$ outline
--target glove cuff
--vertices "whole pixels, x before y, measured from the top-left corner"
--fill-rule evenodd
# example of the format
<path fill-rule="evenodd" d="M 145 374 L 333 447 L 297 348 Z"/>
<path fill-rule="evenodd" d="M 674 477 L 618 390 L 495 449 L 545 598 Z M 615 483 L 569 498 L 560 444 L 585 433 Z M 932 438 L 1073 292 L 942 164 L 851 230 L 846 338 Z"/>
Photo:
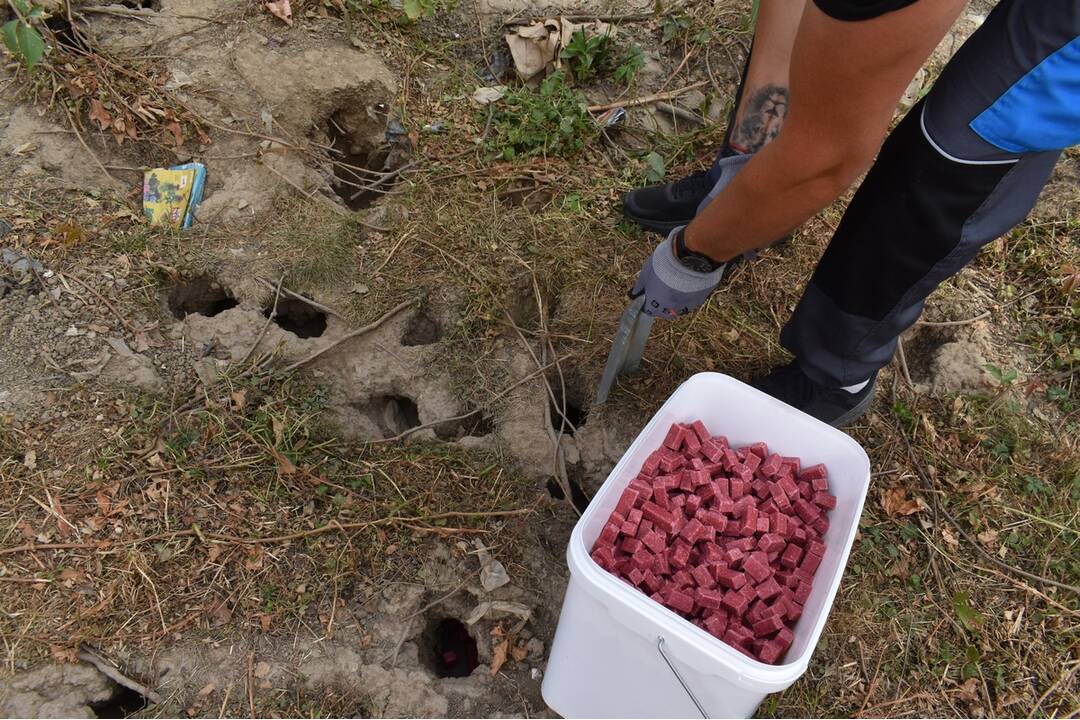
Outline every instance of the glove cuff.
<path fill-rule="evenodd" d="M 675 228 L 665 241 L 659 244 L 653 254 L 653 269 L 658 279 L 665 285 L 677 291 L 691 293 L 713 288 L 720 283 L 727 263 L 719 265 L 714 271 L 707 273 L 697 272 L 685 266 L 674 254 L 672 241 L 675 234 L 683 228 Z"/>

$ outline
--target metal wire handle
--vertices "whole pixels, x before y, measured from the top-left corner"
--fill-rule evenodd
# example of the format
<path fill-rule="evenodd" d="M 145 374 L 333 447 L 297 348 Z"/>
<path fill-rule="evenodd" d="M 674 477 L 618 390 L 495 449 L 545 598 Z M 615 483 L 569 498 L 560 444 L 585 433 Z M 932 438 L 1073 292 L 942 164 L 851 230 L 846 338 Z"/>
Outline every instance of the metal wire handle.
<path fill-rule="evenodd" d="M 658 636 L 657 647 L 660 654 L 686 693 L 692 701 L 703 718 L 707 720 L 709 716 L 686 682 L 667 655 L 664 648 L 665 640 L 664 636 Z"/>

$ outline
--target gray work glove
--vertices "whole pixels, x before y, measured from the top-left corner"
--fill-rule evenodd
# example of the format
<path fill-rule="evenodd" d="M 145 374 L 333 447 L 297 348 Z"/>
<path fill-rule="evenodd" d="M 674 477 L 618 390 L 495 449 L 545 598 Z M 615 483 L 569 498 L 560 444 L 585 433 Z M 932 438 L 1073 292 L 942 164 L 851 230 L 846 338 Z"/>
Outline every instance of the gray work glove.
<path fill-rule="evenodd" d="M 685 314 L 701 306 L 720 283 L 726 266 L 722 265 L 712 272 L 697 272 L 684 265 L 674 254 L 673 239 L 682 228 L 673 229 L 667 238 L 661 242 L 646 261 L 630 294 L 634 298 L 645 295 L 643 311 L 650 316 L 670 318 Z"/>
<path fill-rule="evenodd" d="M 752 154 L 740 154 L 724 158 L 717 159 L 714 163 L 714 168 L 720 170 L 720 176 L 709 193 L 701 202 L 696 210 L 696 214 L 700 214 L 705 208 L 721 191 L 729 185 L 738 173 L 752 157 Z"/>

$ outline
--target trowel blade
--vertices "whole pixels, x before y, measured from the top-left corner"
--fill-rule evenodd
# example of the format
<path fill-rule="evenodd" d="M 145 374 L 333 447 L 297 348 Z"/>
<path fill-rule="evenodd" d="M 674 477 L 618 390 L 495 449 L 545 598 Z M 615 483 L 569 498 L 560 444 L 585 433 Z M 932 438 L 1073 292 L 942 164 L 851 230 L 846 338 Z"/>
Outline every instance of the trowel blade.
<path fill-rule="evenodd" d="M 641 313 L 644 303 L 644 295 L 634 299 L 627 305 L 622 314 L 596 395 L 595 404 L 601 404 L 605 402 L 616 379 L 625 366 L 632 342 L 635 338 L 640 318 L 645 316 Z M 640 348 L 635 363 L 640 360 Z"/>

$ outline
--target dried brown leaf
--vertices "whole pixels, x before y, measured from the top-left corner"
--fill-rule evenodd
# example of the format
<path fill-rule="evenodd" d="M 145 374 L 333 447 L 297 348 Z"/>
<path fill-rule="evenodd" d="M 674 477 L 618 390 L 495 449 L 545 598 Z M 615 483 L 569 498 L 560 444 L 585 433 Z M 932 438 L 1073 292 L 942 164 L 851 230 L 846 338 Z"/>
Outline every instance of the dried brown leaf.
<path fill-rule="evenodd" d="M 89 113 L 88 114 L 89 119 L 98 123 L 101 130 L 107 130 L 113 123 L 113 119 L 111 115 L 100 101 L 96 98 L 91 100 Z"/>
<path fill-rule="evenodd" d="M 179 123 L 174 120 L 166 124 L 165 129 L 172 134 L 172 138 L 176 147 L 179 147 L 183 145 L 184 141 L 183 131 Z"/>
<path fill-rule="evenodd" d="M 510 647 L 510 638 L 506 637 L 493 648 L 490 674 L 493 678 L 496 675 L 507 660 L 508 654 Z"/>
<path fill-rule="evenodd" d="M 272 14 L 291 26 L 293 23 L 293 17 L 290 4 L 290 0 L 268 0 L 264 3 L 267 10 Z"/>
<path fill-rule="evenodd" d="M 959 549 L 960 543 L 948 527 L 943 525 L 941 529 L 941 534 L 943 539 L 950 549 L 955 551 Z"/>
<path fill-rule="evenodd" d="M 921 504 L 917 500 L 909 498 L 906 489 L 900 488 L 891 488 L 883 491 L 881 499 L 881 504 L 887 515 L 891 517 L 908 516 L 918 512 L 923 509 Z"/>

